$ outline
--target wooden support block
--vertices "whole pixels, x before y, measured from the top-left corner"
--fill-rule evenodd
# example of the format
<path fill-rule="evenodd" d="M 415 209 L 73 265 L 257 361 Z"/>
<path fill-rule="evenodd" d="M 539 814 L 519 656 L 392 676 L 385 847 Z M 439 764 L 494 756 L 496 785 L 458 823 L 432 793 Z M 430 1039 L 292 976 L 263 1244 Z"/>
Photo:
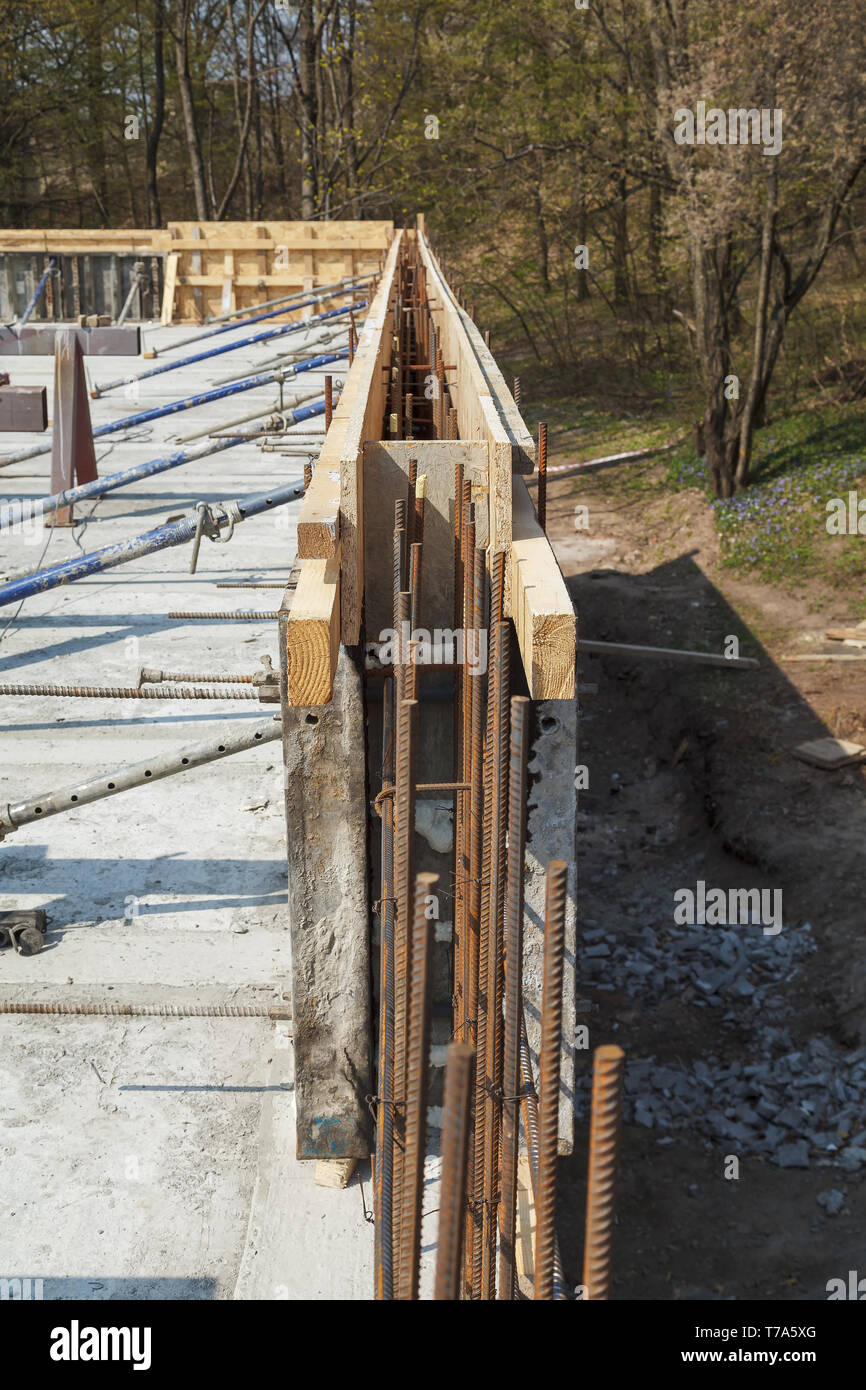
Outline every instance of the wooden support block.
<path fill-rule="evenodd" d="M 510 566 L 512 615 L 531 699 L 573 699 L 575 687 L 576 618 L 566 585 L 547 538 L 539 525 L 524 480 L 515 474 L 512 481 L 512 537 Z"/>
<path fill-rule="evenodd" d="M 324 705 L 331 700 L 340 644 L 340 560 L 338 555 L 329 559 L 307 559 L 300 562 L 298 580 L 286 626 L 288 697 L 290 705 L 296 707 Z"/>
<path fill-rule="evenodd" d="M 315 1161 L 314 1180 L 316 1186 L 335 1189 L 345 1189 L 353 1175 L 358 1162 L 358 1158 L 351 1157 L 342 1159 L 330 1160 L 319 1159 Z"/>
<path fill-rule="evenodd" d="M 829 640 L 848 641 L 866 644 L 866 625 L 862 625 L 854 628 L 833 628 L 826 631 L 825 636 Z"/>
<path fill-rule="evenodd" d="M 173 322 L 174 302 L 177 283 L 178 267 L 180 258 L 178 253 L 169 253 L 166 259 L 166 264 L 163 301 L 160 321 L 162 326 L 169 326 Z"/>

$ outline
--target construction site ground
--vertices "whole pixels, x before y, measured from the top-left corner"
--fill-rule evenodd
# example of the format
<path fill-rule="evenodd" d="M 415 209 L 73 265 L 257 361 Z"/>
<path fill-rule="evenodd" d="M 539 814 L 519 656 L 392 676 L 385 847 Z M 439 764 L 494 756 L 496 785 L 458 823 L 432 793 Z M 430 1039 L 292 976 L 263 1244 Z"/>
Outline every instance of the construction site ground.
<path fill-rule="evenodd" d="M 43 1278 L 45 1299 L 358 1298 L 372 1288 L 372 1227 L 364 1220 L 364 1168 L 344 1192 L 314 1185 L 311 1165 L 294 1161 L 291 1024 L 264 1019 L 5 1016 L 0 1019 L 0 1166 L 18 1180 L 4 1186 L 4 1247 L 0 1275 Z M 45 948 L 32 958 L 0 951 L 0 992 L 5 999 L 184 1004 L 280 1004 L 291 990 L 281 744 L 275 743 L 21 829 L 0 846 L 0 908 L 45 906 L 50 921 Z M 190 546 L 165 550 L 0 611 L 0 681 L 134 686 L 142 665 L 187 671 L 253 673 L 266 652 L 278 667 L 276 621 L 177 621 L 170 610 L 277 610 L 280 590 L 216 589 L 219 580 L 286 580 L 294 557 L 296 504 L 245 522 L 226 546 L 203 541 L 197 575 L 189 575 Z M 251 701 L 133 701 L 2 697 L 0 715 L 7 731 L 0 794 L 5 803 L 64 786 L 272 714 L 275 706 Z M 143 532 L 203 500 L 223 501 L 302 477 L 304 459 L 263 452 L 252 442 L 137 483 L 77 508 L 75 530 L 55 529 L 43 559 L 47 565 Z M 101 475 L 165 453 L 170 436 L 223 424 L 278 399 L 273 384 L 138 428 L 135 443 L 96 442 Z M 232 369 L 253 371 L 275 348 L 264 344 L 145 381 L 136 401 L 117 391 L 90 403 L 94 426 L 205 389 Z M 47 493 L 49 455 L 0 472 L 0 490 L 6 497 Z M 38 562 L 50 533 L 40 526 L 37 536 L 4 539 L 4 575 Z M 15 382 L 48 385 L 51 414 L 52 356 L 15 359 Z M 139 359 L 85 359 L 96 382 L 142 370 Z M 164 345 L 190 332 L 189 325 L 147 332 L 148 344 Z M 322 371 L 298 378 L 298 392 L 322 387 Z M 16 448 L 46 436 L 16 436 Z"/>
<path fill-rule="evenodd" d="M 852 623 L 844 594 L 805 589 L 800 598 L 721 569 L 715 527 L 703 494 L 627 489 L 621 469 L 556 480 L 550 488 L 547 528 L 577 607 L 581 638 L 722 652 L 726 635 L 738 635 L 741 655 L 759 658 L 760 670 L 726 672 L 677 663 L 580 656 L 580 762 L 590 768 L 590 789 L 579 794 L 579 1020 L 590 1027 L 590 1047 L 617 1041 L 627 1052 L 627 1097 L 618 1212 L 614 1298 L 630 1300 L 825 1300 L 829 1280 L 863 1268 L 862 1230 L 866 1212 L 866 1108 L 847 1082 L 864 1075 L 866 946 L 860 877 L 866 821 L 863 768 L 821 772 L 792 757 L 797 743 L 832 735 L 863 740 L 866 664 L 779 664 L 783 654 L 823 647 L 826 627 Z M 719 928 L 673 927 L 674 893 L 703 879 L 709 885 L 782 888 L 785 927 L 776 939 L 747 926 L 749 968 L 710 1002 L 700 972 L 663 968 L 718 944 Z M 579 1283 L 585 1195 L 587 1092 L 583 1085 L 575 1155 L 561 1162 L 559 1230 L 567 1276 Z M 661 480 L 664 464 L 645 462 L 625 466 Z M 569 461 L 568 441 L 553 439 L 552 463 Z M 589 508 L 589 529 L 574 529 L 578 505 Z M 728 1155 L 739 1156 L 739 1177 L 725 1177 Z M 587 950 L 595 943 L 601 955 L 591 975 Z"/>

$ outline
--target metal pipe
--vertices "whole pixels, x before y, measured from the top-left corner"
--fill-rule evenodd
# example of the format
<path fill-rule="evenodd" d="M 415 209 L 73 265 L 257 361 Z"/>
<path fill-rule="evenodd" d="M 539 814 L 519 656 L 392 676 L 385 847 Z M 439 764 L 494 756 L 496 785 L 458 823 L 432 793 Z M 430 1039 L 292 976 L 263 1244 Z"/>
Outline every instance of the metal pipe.
<path fill-rule="evenodd" d="M 292 376 L 327 365 L 334 361 L 345 357 L 345 351 L 306 360 L 294 367 L 266 372 L 246 378 L 232 385 L 218 388 L 131 416 L 99 427 L 93 431 L 93 438 L 101 437 L 119 430 L 129 428 L 193 408 L 249 390 L 276 382 L 280 383 Z M 49 442 L 19 452 L 0 461 L 0 468 L 50 452 L 53 445 Z M 308 418 L 302 415 L 298 419 Z"/>
<path fill-rule="evenodd" d="M 23 825 L 91 803 L 152 781 L 156 781 L 280 738 L 282 733 L 279 715 L 264 722 L 239 726 L 235 730 L 120 769 L 63 789 L 6 806 L 5 810 L 0 809 L 0 838 Z"/>
<path fill-rule="evenodd" d="M 434 1299 L 456 1301 L 459 1297 L 462 1237 L 466 1191 L 472 1078 L 474 1070 L 474 1050 L 466 1043 L 454 1042 L 449 1045 L 446 1058 L 441 1149 L 442 1158 Z"/>
<path fill-rule="evenodd" d="M 426 1146 L 431 1018 L 432 957 L 435 923 L 428 915 L 427 905 L 439 882 L 438 873 L 420 873 L 415 881 L 410 957 L 411 970 L 408 1005 L 408 1041 L 406 1065 L 405 1145 L 401 1221 L 400 1284 L 398 1296 L 404 1300 L 418 1300 L 424 1165 Z"/>
<path fill-rule="evenodd" d="M 160 349 L 151 349 L 149 354 L 155 357 L 167 351 L 173 351 L 197 342 L 274 317 L 286 312 L 293 312 L 304 307 L 322 302 L 334 297 L 347 295 L 360 288 L 368 276 L 339 287 L 314 293 L 304 291 L 286 300 L 274 300 L 255 307 L 268 311 L 251 314 L 249 309 L 234 312 L 235 322 L 223 322 L 224 315 L 210 321 L 220 326 L 205 328 L 201 332 L 167 344 Z M 287 307 L 291 299 L 291 308 Z"/>
<path fill-rule="evenodd" d="M 102 384 L 94 384 L 90 392 L 91 397 L 95 399 L 118 387 L 140 382 L 165 373 L 196 364 L 226 353 L 254 346 L 271 338 L 304 331 L 315 325 L 348 311 L 337 309 L 294 323 L 276 326 L 234 342 L 222 345 L 188 357 L 161 364 L 137 374 Z"/>
<path fill-rule="evenodd" d="M 241 318 L 253 312 L 280 304 L 285 304 L 296 301 L 311 293 L 311 289 L 302 289 L 287 295 L 283 295 L 216 316 L 207 316 L 206 325 L 218 324 Z M 342 289 L 344 293 L 352 287 L 366 283 L 375 278 L 370 274 L 362 276 L 352 275 L 339 281 L 316 287 L 316 292 L 323 296 L 330 291 L 338 292 Z M 196 335 L 171 346 L 185 346 L 191 341 L 198 340 Z"/>
<path fill-rule="evenodd" d="M 139 536 L 100 549 L 0 586 L 0 607 L 92 574 L 101 572 L 158 550 L 184 544 L 195 538 L 201 519 L 201 511 L 197 508 L 178 521 L 167 523 Z M 286 484 L 270 493 L 257 493 L 226 503 L 215 504 L 219 511 L 211 520 L 220 529 L 292 501 L 303 495 L 303 483 Z"/>
<path fill-rule="evenodd" d="M 516 695 L 511 701 L 507 881 L 504 914 L 504 942 L 505 986 L 504 1009 L 502 1165 L 499 1223 L 500 1236 L 498 1298 L 503 1301 L 514 1300 L 516 1288 L 516 1258 L 515 1245 L 520 1105 L 520 1023 L 523 1011 L 522 1006 L 524 863 L 527 816 L 527 778 L 529 727 L 529 699 Z"/>
<path fill-rule="evenodd" d="M 548 864 L 545 911 L 539 1100 L 539 1146 L 536 1194 L 536 1223 L 534 1300 L 552 1300 L 554 1291 L 555 1217 L 559 1123 L 559 1103 L 562 1041 L 565 920 L 568 866 L 562 861 L 552 861 Z"/>
<path fill-rule="evenodd" d="M 342 338 L 342 325 L 339 330 L 317 335 L 307 342 L 288 351 L 284 350 L 256 364 L 259 371 L 275 369 L 284 364 L 289 365 L 301 358 L 312 349 L 322 350 L 338 338 Z M 241 370 L 235 369 L 223 375 L 212 379 L 211 384 L 217 386 L 237 381 L 249 371 L 249 366 L 245 365 Z"/>
<path fill-rule="evenodd" d="M 250 436 L 233 435 L 191 450 L 182 449 L 170 455 L 148 460 L 116 473 L 107 475 L 41 499 L 23 499 L 0 509 L 0 529 L 10 525 L 18 524 L 28 517 L 40 517 L 68 505 L 97 497 L 147 477 L 153 476 L 241 444 Z M 312 418 L 323 413 L 325 405 L 321 402 L 315 406 L 308 406 L 271 419 L 287 419 L 298 420 Z M 265 420 L 259 430 L 252 433 L 264 434 L 271 421 Z"/>
<path fill-rule="evenodd" d="M 18 330 L 26 325 L 38 302 L 44 288 L 56 265 L 56 258 L 50 257 L 48 265 L 45 269 L 18 324 Z"/>
<path fill-rule="evenodd" d="M 609 1300 L 612 1284 L 612 1264 L 615 1215 L 615 1192 L 619 1143 L 622 1089 L 624 1076 L 625 1054 L 617 1045 L 606 1045 L 595 1048 L 590 1133 L 583 1282 L 588 1300 Z"/>

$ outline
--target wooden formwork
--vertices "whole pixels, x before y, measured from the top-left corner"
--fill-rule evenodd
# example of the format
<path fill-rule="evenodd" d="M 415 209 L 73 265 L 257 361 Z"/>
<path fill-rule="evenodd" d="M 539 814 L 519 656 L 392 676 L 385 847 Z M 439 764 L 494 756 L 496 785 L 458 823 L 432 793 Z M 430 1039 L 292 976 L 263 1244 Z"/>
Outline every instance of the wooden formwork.
<path fill-rule="evenodd" d="M 379 271 L 382 256 L 393 238 L 393 223 L 385 221 L 293 222 L 195 222 L 169 222 L 165 229 L 33 229 L 0 231 L 0 258 L 7 254 L 35 256 L 44 264 L 50 256 L 67 258 L 77 279 L 84 277 L 78 262 L 91 257 L 141 258 L 148 267 L 152 257 L 159 257 L 164 285 L 161 320 L 164 325 L 180 321 L 195 322 L 285 294 Z"/>
<path fill-rule="evenodd" d="M 396 234 L 342 397 L 298 519 L 299 582 L 294 609 L 300 620 L 288 625 L 289 698 L 292 705 L 321 704 L 329 701 L 339 645 L 355 646 L 361 635 L 364 598 L 363 445 L 383 438 L 383 421 L 393 343 L 391 320 L 401 236 L 418 236 L 432 312 L 441 335 L 450 399 L 457 413 L 460 442 L 482 445 L 487 461 L 484 480 L 476 489 L 488 513 L 489 554 L 506 553 L 506 611 L 513 619 L 530 696 L 534 699 L 569 699 L 574 695 L 576 630 L 574 611 L 560 569 L 537 518 L 522 477 L 535 469 L 535 445 L 494 359 L 468 314 L 458 305 L 421 231 Z M 433 441 L 415 440 L 411 442 L 420 474 Z"/>

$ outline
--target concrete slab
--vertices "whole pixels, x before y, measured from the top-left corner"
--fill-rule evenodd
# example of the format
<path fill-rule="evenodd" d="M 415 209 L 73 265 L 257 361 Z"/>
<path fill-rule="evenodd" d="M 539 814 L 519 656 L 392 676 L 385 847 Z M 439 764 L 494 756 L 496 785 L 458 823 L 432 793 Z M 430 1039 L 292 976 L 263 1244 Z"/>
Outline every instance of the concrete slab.
<path fill-rule="evenodd" d="M 366 1222 L 357 1184 L 336 1192 L 314 1186 L 312 1164 L 294 1160 L 291 1047 L 282 1045 L 287 1028 L 264 1019 L 0 1017 L 0 1164 L 4 1173 L 2 1277 L 43 1277 L 45 1298 L 307 1298 L 332 1266 L 340 1273 L 323 1297 L 369 1298 L 372 1290 L 372 1227 Z M 51 920 L 44 950 L 32 958 L 0 950 L 0 998 L 271 1004 L 289 992 L 291 955 L 286 904 L 286 846 L 279 744 L 273 744 L 16 831 L 0 847 L 0 908 L 44 905 Z M 0 681 L 135 685 L 141 665 L 186 671 L 252 673 L 266 652 L 277 666 L 277 620 L 202 622 L 169 620 L 170 610 L 277 610 L 279 591 L 216 589 L 217 580 L 285 578 L 294 559 L 297 504 L 243 523 L 225 547 L 203 542 L 197 575 L 188 575 L 189 547 L 159 553 L 0 610 Z M 0 697 L 0 801 L 46 791 L 268 714 L 253 702 L 139 702 Z M 0 534 L 0 575 L 52 563 L 141 532 L 201 500 L 224 500 L 302 477 L 304 459 L 262 452 L 252 443 L 145 480 L 78 509 L 75 528 Z M 115 437 L 96 445 L 101 474 L 168 452 L 168 439 L 197 427 L 219 429 L 258 403 L 268 411 L 278 390 L 268 387 L 140 427 L 127 442 Z M 90 401 L 94 425 L 207 388 L 233 367 L 250 372 L 276 349 L 265 343 Z M 3 497 L 38 497 L 48 491 L 49 454 L 0 471 Z M 16 365 L 16 382 L 46 386 L 53 412 L 53 359 L 23 356 Z M 0 455 L 41 442 L 37 434 L 0 438 Z M 281 1239 L 265 1248 L 258 1232 L 279 1209 Z M 141 359 L 118 358 L 110 366 L 118 376 L 142 369 Z M 159 349 L 188 328 L 147 330 Z M 304 392 L 324 382 L 320 371 L 302 378 Z M 335 1257 L 320 1258 L 325 1228 Z"/>

